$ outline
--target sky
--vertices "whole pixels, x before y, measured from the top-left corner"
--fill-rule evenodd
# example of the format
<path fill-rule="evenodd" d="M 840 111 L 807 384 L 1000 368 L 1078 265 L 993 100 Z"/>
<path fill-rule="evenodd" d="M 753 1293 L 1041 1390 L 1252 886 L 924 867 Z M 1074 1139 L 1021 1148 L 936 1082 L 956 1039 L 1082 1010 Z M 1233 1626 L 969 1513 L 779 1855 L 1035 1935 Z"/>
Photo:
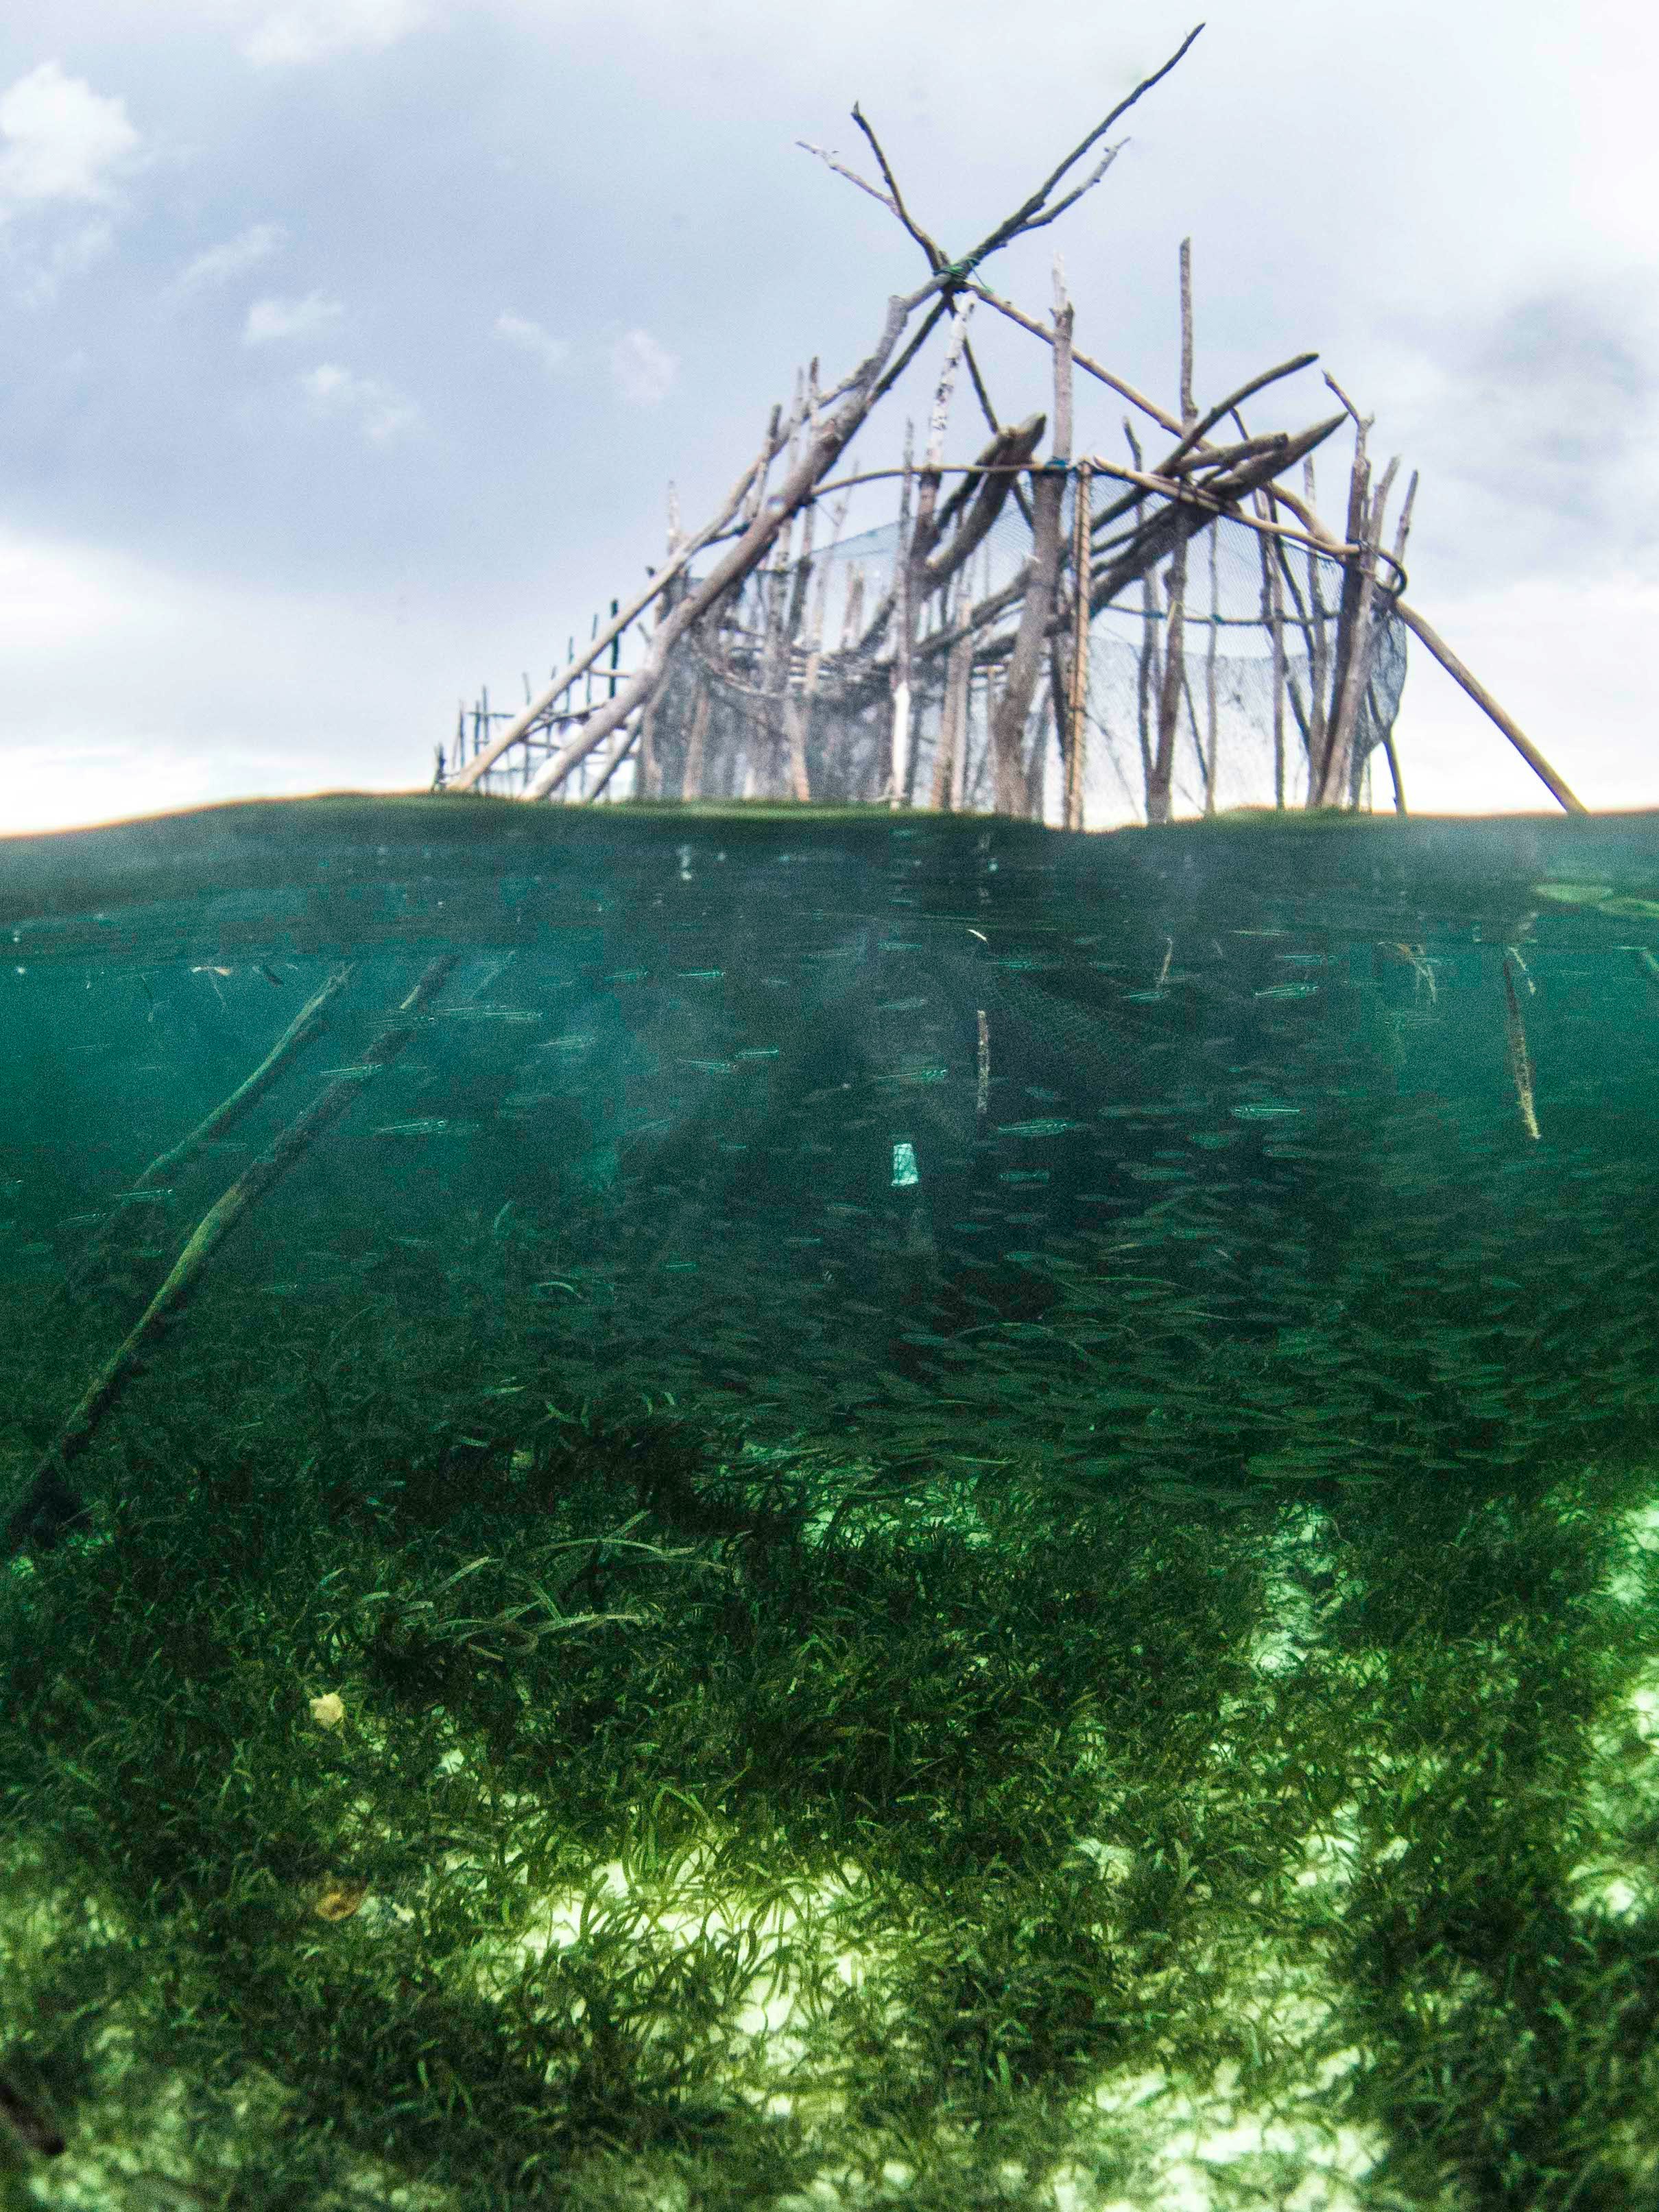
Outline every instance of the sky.
<path fill-rule="evenodd" d="M 698 0 L 11 0 L 0 34 L 0 830 L 55 828 L 254 794 L 425 786 L 462 696 L 513 704 L 662 553 L 670 480 L 689 525 L 715 506 L 809 356 L 832 382 L 869 349 L 889 294 L 919 282 L 917 252 L 893 222 L 797 144 L 860 154 L 850 106 L 864 104 L 923 221 L 957 251 L 981 234 L 1199 21 L 1196 0 L 839 0 L 835 9 Z M 1111 173 L 1063 222 L 987 269 L 996 288 L 1043 313 L 1060 245 L 1082 347 L 1170 404 L 1176 387 L 1177 243 L 1193 238 L 1200 404 L 1293 351 L 1317 348 L 1321 364 L 1256 405 L 1250 427 L 1297 427 L 1329 410 L 1323 368 L 1375 419 L 1372 450 L 1420 470 L 1409 595 L 1592 808 L 1659 805 L 1650 635 L 1659 629 L 1659 259 L 1650 234 L 1659 159 L 1649 106 L 1659 58 L 1659 13 L 1619 0 L 1401 0 L 1380 11 L 1319 0 L 1216 0 L 1192 53 L 1127 119 Z M 1417 651 L 1397 733 L 1413 810 L 1501 811 L 1552 804 L 1500 735 Z M 1005 416 L 1045 404 L 1047 358 L 982 313 L 975 337 Z M 1090 386 L 1079 392 L 1079 447 L 1122 453 L 1121 404 Z M 866 466 L 892 461 L 903 424 L 895 413 L 854 449 Z M 982 434 L 964 416 L 951 432 L 963 459 Z"/>

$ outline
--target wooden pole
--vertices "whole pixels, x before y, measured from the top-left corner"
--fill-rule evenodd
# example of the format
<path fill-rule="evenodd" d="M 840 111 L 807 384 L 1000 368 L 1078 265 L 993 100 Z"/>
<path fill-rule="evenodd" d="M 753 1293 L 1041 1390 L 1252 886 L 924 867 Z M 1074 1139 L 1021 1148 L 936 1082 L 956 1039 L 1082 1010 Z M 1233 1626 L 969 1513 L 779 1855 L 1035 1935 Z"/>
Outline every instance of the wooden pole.
<path fill-rule="evenodd" d="M 691 716 L 682 779 L 681 800 L 693 800 L 701 799 L 706 736 L 712 708 L 711 685 L 706 676 L 700 678 Z"/>
<path fill-rule="evenodd" d="M 1207 817 L 1215 814 L 1217 800 L 1218 749 L 1218 532 L 1213 526 L 1209 534 L 1209 582 L 1210 608 L 1206 661 L 1207 763 L 1205 782 L 1205 811 Z"/>
<path fill-rule="evenodd" d="M 888 799 L 890 808 L 901 807 L 909 771 L 911 684 L 915 613 L 911 586 L 912 475 L 912 424 L 907 423 L 897 540 L 895 553 L 895 647 L 892 665 Z"/>
<path fill-rule="evenodd" d="M 1025 731 L 1048 629 L 1052 621 L 1060 563 L 1065 471 L 1051 467 L 1033 471 L 1031 490 L 1034 524 L 1032 559 L 1021 605 L 1020 619 L 991 731 L 996 812 L 1015 816 L 1028 813 L 1032 804 L 1033 768 L 1041 766 L 1041 750 L 1028 763 L 1024 751 Z"/>
<path fill-rule="evenodd" d="M 1360 580 L 1340 712 L 1340 760 L 1333 775 L 1337 780 L 1331 803 L 1346 804 L 1356 796 L 1353 757 L 1361 706 L 1369 698 L 1375 651 L 1378 556 L 1382 521 L 1398 464 L 1398 456 L 1388 463 L 1362 525 L 1362 550 L 1359 557 Z M 1370 766 L 1369 752 L 1364 761 L 1367 773 Z"/>
<path fill-rule="evenodd" d="M 1268 631 L 1270 644 L 1272 720 L 1275 807 L 1282 811 L 1285 805 L 1285 673 L 1282 583 L 1279 576 L 1277 550 L 1266 538 L 1257 537 L 1262 571 L 1261 618 Z M 1270 505 L 1265 492 L 1257 495 L 1259 512 L 1265 512 Z"/>
<path fill-rule="evenodd" d="M 1311 546 L 1307 552 L 1309 599 L 1309 726 L 1305 735 L 1309 755 L 1309 779 L 1306 805 L 1312 809 L 1321 803 L 1326 751 L 1328 721 L 1326 707 L 1329 647 L 1327 625 L 1330 612 L 1322 598 L 1320 556 Z M 1314 465 L 1310 457 L 1304 464 L 1304 489 L 1310 507 L 1314 504 L 1316 482 Z"/>
<path fill-rule="evenodd" d="M 1565 811 L 1583 814 L 1589 811 L 1527 738 L 1525 734 L 1421 615 L 1401 601 L 1395 604 L 1395 611 L 1443 668 L 1504 734 Z"/>
<path fill-rule="evenodd" d="M 58 1296 L 70 1295 L 89 1277 L 109 1245 L 121 1219 L 138 1201 L 131 1194 L 148 1193 L 162 1185 L 208 1143 L 239 1124 L 267 1092 L 294 1057 L 325 1027 L 326 1011 L 348 985 L 353 972 L 353 963 L 337 969 L 295 1017 L 254 1071 L 179 1143 L 151 1161 L 132 1182 L 83 1252 Z"/>
<path fill-rule="evenodd" d="M 830 544 L 825 557 L 821 559 L 805 640 L 806 658 L 799 694 L 791 697 L 789 720 L 791 792 L 796 799 L 805 803 L 811 799 L 809 746 L 813 708 L 819 682 L 833 551 L 839 543 L 850 501 L 850 492 L 843 495 L 833 512 Z"/>
<path fill-rule="evenodd" d="M 1083 830 L 1087 749 L 1088 696 L 1090 665 L 1091 569 L 1091 471 L 1086 459 L 1075 471 L 1073 556 L 1074 611 L 1068 744 L 1066 750 L 1066 827 L 1078 830 Z"/>
<path fill-rule="evenodd" d="M 1393 568 L 1397 580 L 1404 577 L 1403 563 L 1419 479 L 1418 471 L 1413 470 L 1397 521 L 1393 551 Z M 1402 816 L 1408 812 L 1398 756 L 1391 729 L 1384 733 L 1382 742 L 1391 776 L 1395 812 Z"/>
<path fill-rule="evenodd" d="M 934 810 L 952 811 L 959 799 L 966 741 L 966 716 L 975 646 L 975 636 L 969 628 L 954 640 L 947 658 L 939 740 L 934 757 L 932 802 Z M 953 624 L 958 622 L 972 590 L 965 570 L 960 575 L 951 596 L 955 604 L 948 606 L 948 618 Z"/>
<path fill-rule="evenodd" d="M 192 1293 L 208 1261 L 243 1215 L 360 1097 L 369 1076 L 397 1059 L 419 1032 L 419 1018 L 458 963 L 461 955 L 451 951 L 432 960 L 398 1010 L 398 1018 L 372 1043 L 350 1074 L 336 1079 L 252 1163 L 200 1221 L 173 1268 L 137 1322 L 96 1376 L 42 1457 L 0 1535 L 0 1557 L 8 1557 L 32 1541 L 48 1548 L 83 1508 L 67 1480 L 67 1470 L 87 1449 L 100 1423 L 138 1371 L 142 1350 Z"/>
<path fill-rule="evenodd" d="M 1158 697 L 1157 743 L 1148 806 L 1148 821 L 1164 824 L 1170 819 L 1174 750 L 1182 694 L 1185 688 L 1184 618 L 1187 543 L 1183 538 L 1163 578 L 1164 627 L 1162 656 L 1162 682 Z"/>

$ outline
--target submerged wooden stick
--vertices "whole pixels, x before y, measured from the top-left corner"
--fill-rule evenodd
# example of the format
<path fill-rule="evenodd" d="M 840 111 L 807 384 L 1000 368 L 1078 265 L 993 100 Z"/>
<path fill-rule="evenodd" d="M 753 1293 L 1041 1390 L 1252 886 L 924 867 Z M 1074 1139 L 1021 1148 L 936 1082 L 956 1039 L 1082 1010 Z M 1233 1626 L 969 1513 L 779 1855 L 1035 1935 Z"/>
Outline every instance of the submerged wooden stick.
<path fill-rule="evenodd" d="M 31 1481 L 13 1510 L 0 1539 L 0 1557 L 7 1557 L 32 1541 L 47 1548 L 84 1508 L 66 1479 L 68 1468 L 85 1450 L 100 1421 L 139 1370 L 142 1350 L 191 1294 L 207 1262 L 236 1221 L 359 1097 L 366 1075 L 398 1058 L 418 1032 L 416 1019 L 457 965 L 461 955 L 452 951 L 433 960 L 398 1010 L 399 1018 L 374 1042 L 352 1074 L 338 1078 L 283 1130 L 204 1217 L 145 1312 L 94 1379 L 39 1463 Z"/>
<path fill-rule="evenodd" d="M 1541 1136 L 1535 1109 L 1533 1070 L 1513 979 L 1511 954 L 1506 951 L 1503 963 L 1506 1029 L 1511 1071 L 1522 1123 L 1529 1138 L 1538 1141 Z"/>
<path fill-rule="evenodd" d="M 237 1124 L 268 1091 L 289 1060 L 324 1026 L 323 1017 L 334 999 L 344 989 L 354 970 L 351 963 L 336 970 L 297 1014 L 257 1068 L 179 1143 L 154 1159 L 128 1187 L 129 1194 L 147 1193 L 159 1187 L 213 1138 Z M 116 1225 L 131 1207 L 125 1196 L 85 1249 L 58 1296 L 71 1293 L 80 1282 L 84 1281 L 111 1243 Z"/>

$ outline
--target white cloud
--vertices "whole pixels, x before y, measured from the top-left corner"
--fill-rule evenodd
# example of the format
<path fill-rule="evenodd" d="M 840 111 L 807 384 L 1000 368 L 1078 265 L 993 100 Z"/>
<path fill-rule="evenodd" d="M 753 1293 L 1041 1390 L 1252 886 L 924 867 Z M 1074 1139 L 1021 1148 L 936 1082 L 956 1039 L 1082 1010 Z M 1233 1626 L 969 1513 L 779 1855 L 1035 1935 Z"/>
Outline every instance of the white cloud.
<path fill-rule="evenodd" d="M 173 282 L 173 289 L 180 293 L 222 284 L 234 279 L 277 252 L 288 240 L 286 227 L 274 222 L 253 225 L 226 242 L 204 251 L 190 262 Z"/>
<path fill-rule="evenodd" d="M 497 334 L 527 352 L 550 369 L 558 368 L 566 362 L 571 351 L 570 342 L 557 337 L 531 319 L 504 312 L 497 319 L 494 327 Z"/>
<path fill-rule="evenodd" d="M 259 66 L 301 65 L 353 51 L 375 52 L 386 48 L 422 24 L 428 12 L 422 0 L 291 0 L 266 15 L 244 41 L 242 51 L 249 60 Z"/>
<path fill-rule="evenodd" d="M 414 403 L 380 380 L 358 375 L 338 364 L 323 364 L 302 375 L 299 382 L 318 412 L 356 419 L 370 441 L 380 444 L 411 428 L 419 419 L 419 409 Z"/>
<path fill-rule="evenodd" d="M 46 245 L 37 245 L 20 257 L 20 280 L 16 295 L 21 304 L 31 310 L 51 307 L 64 281 L 81 276 L 108 252 L 115 240 L 113 225 L 100 216 L 76 225 Z"/>
<path fill-rule="evenodd" d="M 57 61 L 46 61 L 13 83 L 0 96 L 0 208 L 58 201 L 100 202 L 112 198 L 113 178 L 137 149 L 140 134 L 128 119 L 122 99 L 98 94 L 84 80 L 67 75 Z"/>
<path fill-rule="evenodd" d="M 673 384 L 678 369 L 678 358 L 666 350 L 651 334 L 641 328 L 627 331 L 611 348 L 611 369 L 623 395 L 631 404 L 648 407 L 660 404 Z"/>
<path fill-rule="evenodd" d="M 250 306 L 243 333 L 243 343 L 249 345 L 310 335 L 338 320 L 344 312 L 340 303 L 325 298 L 320 293 L 313 292 L 301 299 L 262 298 Z"/>

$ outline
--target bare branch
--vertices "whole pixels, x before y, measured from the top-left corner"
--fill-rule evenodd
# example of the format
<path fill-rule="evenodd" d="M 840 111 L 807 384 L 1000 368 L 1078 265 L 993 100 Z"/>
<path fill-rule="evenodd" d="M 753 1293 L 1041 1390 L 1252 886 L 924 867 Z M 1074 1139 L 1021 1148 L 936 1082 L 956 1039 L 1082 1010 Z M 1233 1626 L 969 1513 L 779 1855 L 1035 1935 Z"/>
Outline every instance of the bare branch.
<path fill-rule="evenodd" d="M 981 410 L 994 437 L 1001 435 L 1001 426 L 991 402 L 970 343 L 964 342 L 963 354 Z"/>
<path fill-rule="evenodd" d="M 1103 138 L 1114 124 L 1179 64 L 1205 27 L 1201 22 L 1189 33 L 1176 51 L 1158 70 L 1138 84 L 1053 171 L 1041 187 L 990 234 L 983 243 L 967 260 L 969 269 L 1016 236 L 1037 225 L 1036 218 L 1042 214 L 1051 194 L 1079 161 Z"/>
<path fill-rule="evenodd" d="M 1025 234 L 1054 222 L 1091 191 L 1103 179 L 1127 141 L 1123 140 L 1109 148 L 1097 167 L 1085 181 L 1068 194 L 1053 208 L 1026 224 L 1021 234 Z"/>
<path fill-rule="evenodd" d="M 1225 415 L 1235 412 L 1243 403 L 1261 389 L 1308 366 L 1318 359 L 1317 353 L 1309 351 L 1256 375 L 1212 409 L 1189 429 L 1161 465 L 1159 473 L 1171 474 L 1189 450 L 1201 445 L 1208 434 Z"/>
<path fill-rule="evenodd" d="M 977 465 L 988 472 L 966 477 L 941 518 L 942 529 L 958 498 L 964 502 L 970 489 L 976 491 L 975 503 L 953 538 L 928 561 L 923 572 L 925 589 L 931 593 L 963 567 L 992 528 L 1012 489 L 1018 489 L 1018 470 L 1029 462 L 1044 433 L 1046 417 L 1038 413 L 1018 426 L 1003 430 L 981 456 Z"/>
<path fill-rule="evenodd" d="M 1348 396 L 1328 372 L 1323 372 L 1323 380 L 1332 392 L 1339 400 L 1358 429 L 1368 430 L 1375 424 L 1375 416 L 1362 417 Z"/>
<path fill-rule="evenodd" d="M 834 172 L 876 200 L 890 212 L 896 215 L 899 211 L 893 198 L 842 163 L 829 151 L 805 141 L 796 141 L 798 147 L 815 155 Z"/>
<path fill-rule="evenodd" d="M 1393 557 L 1396 569 L 1401 569 L 1419 483 L 1419 472 L 1413 469 L 1398 519 Z"/>
<path fill-rule="evenodd" d="M 890 205 L 906 231 L 923 250 L 931 269 L 937 272 L 946 265 L 946 257 L 934 240 L 916 224 L 907 210 L 896 178 L 873 130 L 855 101 L 851 116 L 874 153 L 890 197 Z"/>
<path fill-rule="evenodd" d="M 1185 426 L 1175 416 L 1088 356 L 1074 349 L 1073 365 L 1098 380 L 1177 437 L 1183 434 Z M 1041 323 L 994 292 L 976 276 L 969 288 L 996 311 L 1051 346 L 1054 335 Z"/>

